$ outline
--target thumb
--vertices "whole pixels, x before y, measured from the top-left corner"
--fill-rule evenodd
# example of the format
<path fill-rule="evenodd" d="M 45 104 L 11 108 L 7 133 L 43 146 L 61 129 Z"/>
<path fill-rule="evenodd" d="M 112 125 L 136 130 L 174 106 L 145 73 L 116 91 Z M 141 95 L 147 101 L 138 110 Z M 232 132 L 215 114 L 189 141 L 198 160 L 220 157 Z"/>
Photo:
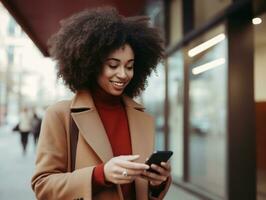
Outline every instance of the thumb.
<path fill-rule="evenodd" d="M 131 161 L 137 160 L 140 156 L 138 155 L 127 155 L 123 156 L 120 156 L 120 158 L 124 160 Z"/>

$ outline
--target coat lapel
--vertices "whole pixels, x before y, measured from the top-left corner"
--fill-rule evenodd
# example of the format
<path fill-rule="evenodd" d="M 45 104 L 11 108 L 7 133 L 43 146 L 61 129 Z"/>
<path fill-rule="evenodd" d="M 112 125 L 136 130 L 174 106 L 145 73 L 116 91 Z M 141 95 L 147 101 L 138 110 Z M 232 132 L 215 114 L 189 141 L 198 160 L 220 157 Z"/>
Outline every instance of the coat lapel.
<path fill-rule="evenodd" d="M 80 132 L 86 141 L 92 148 L 102 161 L 105 162 L 112 158 L 113 156 L 112 149 L 106 133 L 98 113 L 96 109 L 95 108 L 92 98 L 89 92 L 87 91 L 82 91 L 78 92 L 73 100 L 71 105 L 71 109 L 76 109 L 85 108 L 89 109 L 86 111 L 74 113 L 71 114 Z"/>
<path fill-rule="evenodd" d="M 130 132 L 131 136 L 132 150 L 132 154 L 135 155 L 140 155 L 138 162 L 144 163 L 153 150 L 154 138 L 154 125 L 152 117 L 145 113 L 143 111 L 144 108 L 134 102 L 134 101 L 127 97 L 124 97 L 124 101 L 126 105 L 126 109 L 127 113 Z M 147 181 L 141 178 L 137 178 L 135 181 L 137 199 L 140 200 L 145 200 L 148 198 L 144 194 L 148 192 L 148 186 Z"/>
<path fill-rule="evenodd" d="M 140 105 L 136 103 L 128 97 L 124 96 L 123 99 L 125 103 L 129 126 L 131 138 L 132 148 L 132 154 L 135 154 L 140 155 L 139 161 L 144 163 L 147 157 L 145 156 L 149 156 L 153 148 L 154 140 L 153 142 L 154 129 L 153 118 L 149 115 L 147 113 L 143 112 L 144 108 Z"/>

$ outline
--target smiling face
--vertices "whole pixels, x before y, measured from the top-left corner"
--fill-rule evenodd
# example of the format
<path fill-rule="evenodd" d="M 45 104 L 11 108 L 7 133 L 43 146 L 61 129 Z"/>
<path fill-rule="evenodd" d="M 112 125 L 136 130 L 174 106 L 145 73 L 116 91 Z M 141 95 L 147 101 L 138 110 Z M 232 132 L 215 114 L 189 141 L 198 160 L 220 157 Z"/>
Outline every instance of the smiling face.
<path fill-rule="evenodd" d="M 134 73 L 134 54 L 132 48 L 127 44 L 125 44 L 125 45 L 118 49 L 112 52 L 107 58 L 104 63 L 102 71 L 99 76 L 97 80 L 98 84 L 103 90 L 109 94 L 116 96 L 117 96 L 121 95 L 126 87 L 129 83 L 133 77 Z"/>

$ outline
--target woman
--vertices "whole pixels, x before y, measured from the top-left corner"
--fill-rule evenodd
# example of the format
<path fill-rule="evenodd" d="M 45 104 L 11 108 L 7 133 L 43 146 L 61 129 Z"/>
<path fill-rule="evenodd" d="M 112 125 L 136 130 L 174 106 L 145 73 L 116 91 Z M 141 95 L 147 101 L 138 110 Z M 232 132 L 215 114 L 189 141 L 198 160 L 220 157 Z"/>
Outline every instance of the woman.
<path fill-rule="evenodd" d="M 143 106 L 130 99 L 136 96 L 145 88 L 147 78 L 160 60 L 163 52 L 162 41 L 157 30 L 149 26 L 147 17 L 136 17 L 126 18 L 118 14 L 114 8 L 99 8 L 94 10 L 87 10 L 77 14 L 64 21 L 59 32 L 53 36 L 50 42 L 51 47 L 50 52 L 52 56 L 58 63 L 58 76 L 63 78 L 66 85 L 76 94 L 73 100 L 60 102 L 47 109 L 46 115 L 43 121 L 37 151 L 36 169 L 32 181 L 32 187 L 38 199 L 59 199 L 110 200 L 135 199 L 142 200 L 163 198 L 171 182 L 169 163 L 161 163 L 161 166 L 154 165 L 150 166 L 144 164 L 146 159 L 153 152 L 154 128 L 152 118 L 144 112 Z M 71 172 L 71 148 L 70 123 L 72 117 L 78 129 L 78 137 L 75 161 L 75 169 Z M 158 172 L 156 174 L 146 171 L 150 167 Z"/>
<path fill-rule="evenodd" d="M 24 156 L 26 153 L 27 146 L 28 142 L 28 138 L 31 130 L 32 122 L 32 115 L 30 111 L 27 107 L 24 107 L 21 112 L 20 115 L 20 120 L 18 125 L 18 129 L 21 137 L 21 142 L 23 153 Z"/>

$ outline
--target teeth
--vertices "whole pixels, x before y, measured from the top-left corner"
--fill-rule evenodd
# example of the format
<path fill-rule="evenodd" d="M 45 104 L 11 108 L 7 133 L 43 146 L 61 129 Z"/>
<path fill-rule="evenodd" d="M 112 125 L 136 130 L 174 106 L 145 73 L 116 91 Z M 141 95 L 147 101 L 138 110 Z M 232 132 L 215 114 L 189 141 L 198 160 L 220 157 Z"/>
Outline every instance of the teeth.
<path fill-rule="evenodd" d="M 117 86 L 121 86 L 120 87 L 124 85 L 124 83 L 122 82 L 118 82 L 112 81 L 113 84 Z"/>
<path fill-rule="evenodd" d="M 125 85 L 122 83 L 114 82 L 115 85 L 121 86 Z"/>

